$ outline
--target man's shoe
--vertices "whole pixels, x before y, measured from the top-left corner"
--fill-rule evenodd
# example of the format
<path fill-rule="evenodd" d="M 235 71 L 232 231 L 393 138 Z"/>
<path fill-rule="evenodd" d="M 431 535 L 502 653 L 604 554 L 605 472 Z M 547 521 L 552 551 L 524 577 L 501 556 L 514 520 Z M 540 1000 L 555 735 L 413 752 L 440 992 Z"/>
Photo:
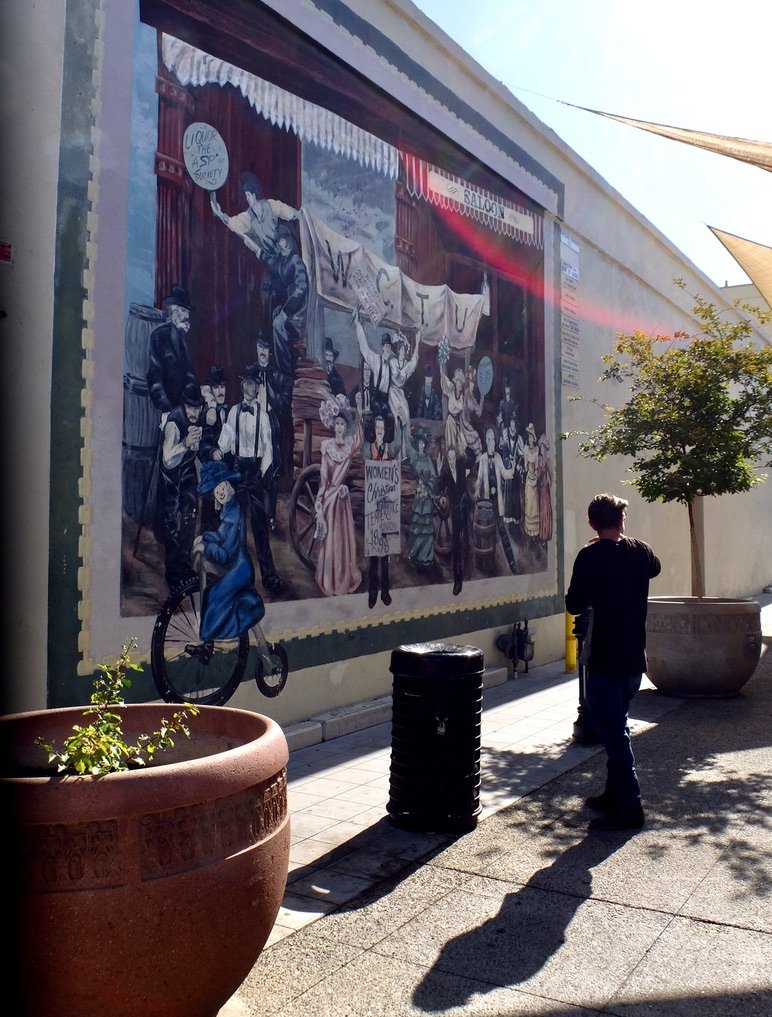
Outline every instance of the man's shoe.
<path fill-rule="evenodd" d="M 368 606 L 370 609 L 374 608 L 377 601 L 378 591 L 376 590 L 370 590 L 368 596 Z"/>
<path fill-rule="evenodd" d="M 608 813 L 613 812 L 615 807 L 613 799 L 605 791 L 601 794 L 587 797 L 584 803 L 587 807 L 596 811 Z"/>
<path fill-rule="evenodd" d="M 381 599 L 384 605 L 388 606 L 392 603 L 392 599 L 388 591 L 383 591 L 381 595 Z"/>
<path fill-rule="evenodd" d="M 639 830 L 644 826 L 645 818 L 643 809 L 623 812 L 613 812 L 597 817 L 590 822 L 589 830 L 609 831 Z"/>
<path fill-rule="evenodd" d="M 208 664 L 214 652 L 214 640 L 207 640 L 199 644 L 186 644 L 185 651 L 189 656 L 198 658 L 204 665 Z"/>
<path fill-rule="evenodd" d="M 454 584 L 452 592 L 455 597 L 460 594 L 462 587 L 462 583 L 457 581 Z"/>

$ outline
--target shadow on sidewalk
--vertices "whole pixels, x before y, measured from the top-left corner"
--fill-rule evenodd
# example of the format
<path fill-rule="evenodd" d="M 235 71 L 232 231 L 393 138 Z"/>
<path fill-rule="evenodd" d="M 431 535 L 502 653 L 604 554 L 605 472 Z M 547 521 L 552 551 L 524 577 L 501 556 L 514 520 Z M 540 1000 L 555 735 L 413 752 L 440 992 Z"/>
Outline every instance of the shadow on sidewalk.
<path fill-rule="evenodd" d="M 772 895 L 772 859 L 769 852 L 772 831 L 772 657 L 768 652 L 750 683 L 732 700 L 685 700 L 654 727 L 634 738 L 634 748 L 647 811 L 647 826 L 629 859 L 639 869 L 646 859 L 653 871 L 674 848 L 683 873 L 690 872 L 690 846 L 712 851 L 727 879 L 733 883 L 732 901 L 768 901 Z M 425 1011 L 437 1010 L 437 976 L 443 972 L 461 976 L 449 1001 L 445 984 L 443 1007 L 465 1005 L 473 995 L 502 986 L 518 986 L 539 972 L 562 947 L 567 927 L 582 904 L 592 897 L 592 870 L 634 839 L 631 833 L 582 834 L 576 827 L 590 816 L 578 809 L 582 796 L 602 786 L 606 759 L 601 753 L 491 818 L 491 825 L 501 824 L 493 839 L 503 853 L 516 861 L 525 852 L 535 860 L 559 851 L 550 864 L 534 870 L 526 882 L 505 895 L 497 915 L 447 941 L 415 991 L 412 1002 Z M 486 875 L 482 852 L 491 845 L 490 837 L 477 854 L 460 861 L 464 870 Z M 505 880 L 507 869 L 499 862 L 494 878 Z M 679 913 L 680 903 L 676 894 L 673 913 Z M 757 995 L 755 1007 L 746 1012 L 760 1013 Z M 700 1009 L 700 1013 L 730 1011 Z"/>
<path fill-rule="evenodd" d="M 565 942 L 565 932 L 579 908 L 590 894 L 592 869 L 621 848 L 630 835 L 618 835 L 612 839 L 589 835 L 560 854 L 548 865 L 536 871 L 526 883 L 504 897 L 499 912 L 483 924 L 448 941 L 442 948 L 434 964 L 413 992 L 413 1004 L 428 1013 L 448 1007 L 447 988 L 441 1002 L 437 995 L 434 972 L 443 971 L 458 976 L 452 1006 L 463 1006 L 490 982 L 490 990 L 503 985 L 516 986 L 525 982 L 540 970 Z M 545 889 L 556 885 L 581 887 L 576 893 L 545 893 Z M 481 972 L 480 958 L 486 958 Z"/>

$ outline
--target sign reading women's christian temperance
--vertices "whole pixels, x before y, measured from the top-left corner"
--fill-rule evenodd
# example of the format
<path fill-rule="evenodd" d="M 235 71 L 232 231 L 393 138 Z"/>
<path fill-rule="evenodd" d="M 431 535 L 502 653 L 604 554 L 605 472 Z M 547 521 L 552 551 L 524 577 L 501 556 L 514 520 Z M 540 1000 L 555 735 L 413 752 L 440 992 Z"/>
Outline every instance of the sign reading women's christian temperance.
<path fill-rule="evenodd" d="M 370 557 L 381 557 L 400 553 L 400 509 L 401 465 L 399 460 L 365 460 L 364 545 L 364 555 Z"/>

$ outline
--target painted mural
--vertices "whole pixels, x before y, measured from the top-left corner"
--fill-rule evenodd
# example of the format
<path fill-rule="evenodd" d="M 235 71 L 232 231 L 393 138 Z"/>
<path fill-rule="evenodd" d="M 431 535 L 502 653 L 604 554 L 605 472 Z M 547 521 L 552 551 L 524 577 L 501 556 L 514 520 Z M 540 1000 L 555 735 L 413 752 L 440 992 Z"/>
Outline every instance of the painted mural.
<path fill-rule="evenodd" d="M 123 402 L 121 614 L 153 617 L 169 594 L 208 563 L 214 573 L 201 639 L 230 637 L 272 614 L 285 630 L 352 621 L 384 612 L 480 599 L 490 586 L 527 591 L 548 570 L 554 531 L 554 427 L 548 410 L 543 308 L 544 244 L 542 214 L 518 192 L 457 151 L 445 161 L 437 144 L 422 145 L 423 122 L 392 102 L 392 136 L 382 138 L 315 98 L 302 61 L 275 80 L 185 41 L 149 25 L 139 26 L 132 149 L 152 151 L 152 173 L 138 169 L 131 182 Z M 355 85 L 340 68 L 341 94 Z"/>

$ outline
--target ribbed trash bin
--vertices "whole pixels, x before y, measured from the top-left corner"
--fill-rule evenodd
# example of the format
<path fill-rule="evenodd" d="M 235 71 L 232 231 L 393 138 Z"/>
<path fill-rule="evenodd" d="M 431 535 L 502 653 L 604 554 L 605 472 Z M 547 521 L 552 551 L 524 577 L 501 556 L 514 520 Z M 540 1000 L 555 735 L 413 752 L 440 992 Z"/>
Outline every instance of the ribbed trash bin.
<path fill-rule="evenodd" d="M 390 670 L 393 676 L 393 712 L 388 815 L 395 824 L 412 829 L 442 832 L 471 830 L 476 826 L 480 808 L 480 742 L 484 661 L 483 652 L 478 647 L 435 643 L 421 643 L 401 646 L 392 651 Z"/>

